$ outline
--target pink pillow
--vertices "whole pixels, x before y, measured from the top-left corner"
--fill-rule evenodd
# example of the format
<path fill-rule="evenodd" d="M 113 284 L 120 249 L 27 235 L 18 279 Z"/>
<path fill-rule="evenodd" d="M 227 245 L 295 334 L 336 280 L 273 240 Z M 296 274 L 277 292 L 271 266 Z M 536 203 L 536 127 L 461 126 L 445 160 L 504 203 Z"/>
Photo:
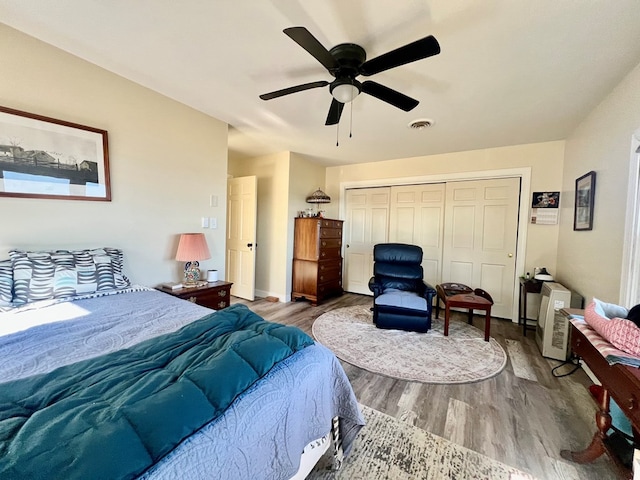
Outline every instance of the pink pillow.
<path fill-rule="evenodd" d="M 584 315 L 585 321 L 602 337 L 617 348 L 634 356 L 640 356 L 640 329 L 631 321 L 627 319 L 615 317 L 610 319 L 599 314 L 595 300 L 586 307 Z"/>

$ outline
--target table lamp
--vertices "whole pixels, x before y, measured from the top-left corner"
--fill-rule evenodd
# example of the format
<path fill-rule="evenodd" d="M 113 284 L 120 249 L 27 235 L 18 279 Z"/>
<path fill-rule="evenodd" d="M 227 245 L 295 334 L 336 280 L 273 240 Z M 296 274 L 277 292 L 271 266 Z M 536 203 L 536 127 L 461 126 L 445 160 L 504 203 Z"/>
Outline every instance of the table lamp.
<path fill-rule="evenodd" d="M 307 203 L 316 204 L 316 215 L 320 214 L 319 213 L 319 204 L 324 203 L 331 203 L 331 198 L 319 188 L 305 199 Z"/>
<path fill-rule="evenodd" d="M 200 279 L 199 260 L 209 259 L 211 256 L 203 233 L 183 233 L 180 237 L 176 255 L 176 261 L 186 261 L 184 272 L 184 286 L 194 286 Z"/>

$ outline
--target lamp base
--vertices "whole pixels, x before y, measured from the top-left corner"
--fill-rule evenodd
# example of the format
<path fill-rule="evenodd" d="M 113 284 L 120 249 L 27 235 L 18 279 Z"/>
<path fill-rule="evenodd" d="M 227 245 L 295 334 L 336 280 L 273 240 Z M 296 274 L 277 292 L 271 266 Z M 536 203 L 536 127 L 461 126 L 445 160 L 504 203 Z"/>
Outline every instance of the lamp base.
<path fill-rule="evenodd" d="M 184 282 L 185 286 L 193 286 L 197 285 L 200 279 L 201 273 L 199 267 L 199 261 L 193 261 L 191 262 L 186 262 L 184 272 Z"/>

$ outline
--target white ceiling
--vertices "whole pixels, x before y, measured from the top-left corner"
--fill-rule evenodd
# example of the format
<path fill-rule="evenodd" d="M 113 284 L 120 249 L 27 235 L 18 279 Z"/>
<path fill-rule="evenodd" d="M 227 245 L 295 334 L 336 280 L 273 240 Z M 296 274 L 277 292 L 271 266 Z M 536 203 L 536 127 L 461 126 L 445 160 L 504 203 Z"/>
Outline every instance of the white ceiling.
<path fill-rule="evenodd" d="M 285 150 L 302 153 L 327 165 L 335 165 L 564 139 L 640 60 L 640 2 L 634 0 L 124 0 L 0 0 L 0 21 L 15 28 L 228 123 L 230 156 L 235 157 L 260 155 Z M 434 34 L 441 46 L 442 54 L 368 77 L 421 101 L 412 112 L 404 112 L 365 94 L 344 109 L 339 131 L 340 147 L 336 147 L 336 128 L 324 125 L 331 99 L 328 86 L 267 101 L 259 100 L 259 94 L 317 80 L 333 80 L 323 66 L 281 31 L 289 26 L 304 26 L 327 48 L 346 41 L 364 46 L 369 59 L 425 36 Z M 434 127 L 420 131 L 408 129 L 407 123 L 421 117 L 435 120 Z M 352 114 L 353 138 L 347 138 Z"/>

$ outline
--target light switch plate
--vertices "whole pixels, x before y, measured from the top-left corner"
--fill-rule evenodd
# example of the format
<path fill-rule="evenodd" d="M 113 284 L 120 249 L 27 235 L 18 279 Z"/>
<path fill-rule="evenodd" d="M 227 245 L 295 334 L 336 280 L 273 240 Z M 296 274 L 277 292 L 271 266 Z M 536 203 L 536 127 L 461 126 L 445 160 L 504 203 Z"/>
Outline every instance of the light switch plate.
<path fill-rule="evenodd" d="M 208 228 L 209 226 L 209 218 L 207 217 L 202 217 L 201 220 L 201 227 L 204 228 Z"/>
<path fill-rule="evenodd" d="M 211 217 L 209 220 L 209 228 L 212 229 L 216 229 L 217 227 L 217 218 L 215 217 Z"/>
<path fill-rule="evenodd" d="M 219 196 L 211 194 L 213 195 L 210 195 L 210 207 L 217 207 L 218 205 L 218 197 Z"/>

